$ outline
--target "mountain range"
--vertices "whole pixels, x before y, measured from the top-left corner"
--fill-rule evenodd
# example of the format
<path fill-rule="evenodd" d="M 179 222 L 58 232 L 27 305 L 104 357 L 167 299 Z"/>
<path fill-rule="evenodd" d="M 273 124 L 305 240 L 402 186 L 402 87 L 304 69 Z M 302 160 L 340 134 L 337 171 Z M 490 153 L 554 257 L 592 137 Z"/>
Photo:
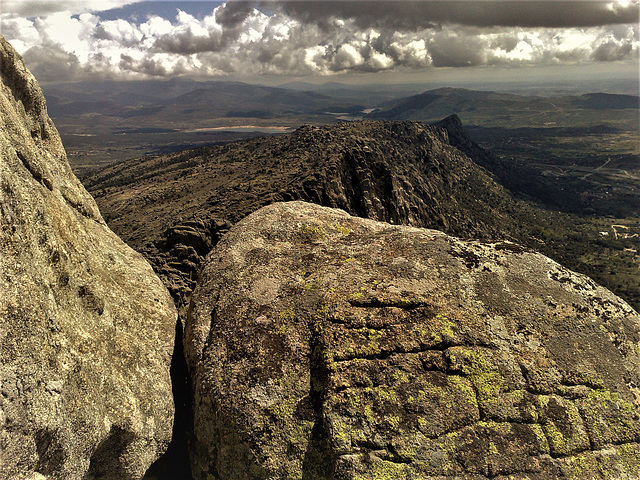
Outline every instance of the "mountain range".
<path fill-rule="evenodd" d="M 428 91 L 417 95 L 387 102 L 366 116 L 371 119 L 432 121 L 456 113 L 462 117 L 466 125 L 480 125 L 486 127 L 502 126 L 506 127 L 513 126 L 514 122 L 521 126 L 526 122 L 530 126 L 581 126 L 591 121 L 590 116 L 597 112 L 601 122 L 621 120 L 626 117 L 621 110 L 637 110 L 640 105 L 638 96 L 600 93 L 556 97 L 527 96 L 447 87 Z"/>
<path fill-rule="evenodd" d="M 503 184 L 555 209 L 576 213 L 587 212 L 618 217 L 637 216 L 640 209 L 640 148 L 638 96 L 600 93 L 566 96 L 541 97 L 454 88 L 440 88 L 405 97 L 414 85 L 382 89 L 378 86 L 364 86 L 359 89 L 351 85 L 331 83 L 316 85 L 300 82 L 278 87 L 259 86 L 236 82 L 196 82 L 185 78 L 167 81 L 88 83 L 51 85 L 46 88 L 50 112 L 57 124 L 75 170 L 81 176 L 108 163 L 149 154 L 158 154 L 263 135 L 289 132 L 304 124 L 321 125 L 367 118 L 434 122 L 454 113 L 459 116 L 475 142 L 492 151 L 502 160 L 502 167 L 494 172 Z"/>

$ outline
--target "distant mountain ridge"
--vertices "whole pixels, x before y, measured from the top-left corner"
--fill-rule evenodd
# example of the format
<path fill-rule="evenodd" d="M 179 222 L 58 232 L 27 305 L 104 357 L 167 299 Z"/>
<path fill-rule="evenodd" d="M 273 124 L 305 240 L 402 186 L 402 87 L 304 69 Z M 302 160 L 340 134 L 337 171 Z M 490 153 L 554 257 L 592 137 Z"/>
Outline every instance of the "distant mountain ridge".
<path fill-rule="evenodd" d="M 528 115 L 544 112 L 551 117 L 548 123 L 554 120 L 554 111 L 558 117 L 564 115 L 566 110 L 584 109 L 589 110 L 607 110 L 638 109 L 640 100 L 638 96 L 628 95 L 597 93 L 577 96 L 552 97 L 528 96 L 447 87 L 427 91 L 423 93 L 385 103 L 374 111 L 368 114 L 366 118 L 381 120 L 409 120 L 428 121 L 456 113 L 460 115 L 467 111 L 472 119 L 475 114 L 468 112 L 479 112 L 484 118 L 494 114 L 497 119 L 505 119 L 515 114 Z"/>
<path fill-rule="evenodd" d="M 455 113 L 499 108 L 521 112 L 528 111 L 561 110 L 565 108 L 577 108 L 593 110 L 614 110 L 638 108 L 639 96 L 601 93 L 591 93 L 578 96 L 551 97 L 531 96 L 447 87 L 428 90 L 419 94 L 384 101 L 385 97 L 397 97 L 398 93 L 384 95 L 384 88 L 368 86 L 359 90 L 356 86 L 329 83 L 318 86 L 301 82 L 293 82 L 278 88 L 233 81 L 216 81 L 198 82 L 188 79 L 173 79 L 168 81 L 132 82 L 85 82 L 47 86 L 45 90 L 51 115 L 55 118 L 69 115 L 96 114 L 133 116 L 143 107 L 156 107 L 156 114 L 161 112 L 185 114 L 175 106 L 208 107 L 210 117 L 214 114 L 224 116 L 229 112 L 267 111 L 271 113 L 321 113 L 330 111 L 357 112 L 369 107 L 377 107 L 376 111 L 367 114 L 369 119 L 404 120 L 431 120 Z M 403 88 L 408 91 L 417 87 L 408 85 Z M 383 100 L 375 105 L 376 99 Z"/>
<path fill-rule="evenodd" d="M 47 85 L 45 91 L 49 104 L 49 111 L 60 131 L 73 166 L 80 175 L 101 165 L 142 155 L 167 153 L 187 148 L 252 137 L 260 133 L 281 133 L 293 130 L 303 124 L 320 125 L 363 119 L 406 119 L 432 123 L 456 113 L 468 127 L 497 128 L 607 127 L 637 135 L 637 99 L 632 95 L 589 94 L 580 96 L 529 96 L 449 87 L 427 90 L 428 85 L 405 84 L 397 85 L 353 85 L 330 82 L 319 84 L 295 82 L 276 87 L 226 80 L 206 81 L 178 78 L 169 80 L 152 80 L 144 82 L 106 82 Z M 475 140 L 487 145 L 484 138 L 475 136 Z"/>
<path fill-rule="evenodd" d="M 296 113 L 316 113 L 338 108 L 342 111 L 358 111 L 362 109 L 361 105 L 319 93 L 290 90 L 284 88 L 255 85 L 241 82 L 223 81 L 198 82 L 186 79 L 174 79 L 167 81 L 135 82 L 113 82 L 65 84 L 48 86 L 47 91 L 49 109 L 53 117 L 60 117 L 103 112 L 107 115 L 122 116 L 134 116 L 138 112 L 145 114 L 144 107 L 156 107 L 155 115 L 174 115 L 187 116 L 199 112 L 206 112 L 208 116 L 227 116 L 230 111 L 244 111 L 259 110 L 273 114 Z M 188 106 L 196 110 L 188 111 L 183 108 Z"/>

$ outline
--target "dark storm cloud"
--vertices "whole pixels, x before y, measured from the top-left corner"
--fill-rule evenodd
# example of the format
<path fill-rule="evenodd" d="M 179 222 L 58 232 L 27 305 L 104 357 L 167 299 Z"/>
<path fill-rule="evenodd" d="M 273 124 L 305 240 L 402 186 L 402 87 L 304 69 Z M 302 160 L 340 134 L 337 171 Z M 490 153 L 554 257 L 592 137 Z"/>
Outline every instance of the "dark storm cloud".
<path fill-rule="evenodd" d="M 73 78 L 83 70 L 77 57 L 73 54 L 61 51 L 54 46 L 44 45 L 37 48 L 31 48 L 22 56 L 34 75 L 41 81 L 56 81 L 62 78 Z"/>
<path fill-rule="evenodd" d="M 224 27 L 231 28 L 239 27 L 253 12 L 255 6 L 252 2 L 236 1 L 232 1 L 225 4 L 219 9 L 216 11 L 215 16 L 217 23 Z"/>
<path fill-rule="evenodd" d="M 474 37 L 464 37 L 453 35 L 441 35 L 434 38 L 427 44 L 434 67 L 462 67 L 483 65 L 486 61 L 485 45 L 478 39 Z"/>
<path fill-rule="evenodd" d="M 122 53 L 119 68 L 123 71 L 127 71 L 136 72 L 151 76 L 159 77 L 167 75 L 167 69 L 158 61 L 148 58 L 141 61 L 136 61 L 130 56 L 123 54 Z"/>
<path fill-rule="evenodd" d="M 158 50 L 175 54 L 185 55 L 202 52 L 217 52 L 221 51 L 228 46 L 229 42 L 237 37 L 236 33 L 217 30 L 208 32 L 206 36 L 198 35 L 191 30 L 187 30 L 179 32 L 173 33 L 160 36 L 155 42 L 155 46 Z"/>
<path fill-rule="evenodd" d="M 314 0 L 306 2 L 275 2 L 259 4 L 235 1 L 215 6 L 209 15 L 195 16 L 177 7 L 175 19 L 151 16 L 141 19 L 102 20 L 99 15 L 59 13 L 36 18 L 21 17 L 14 13 L 2 14 L 3 33 L 26 58 L 42 79 L 133 78 L 181 75 L 207 76 L 236 75 L 329 75 L 368 72 L 413 72 L 427 69 L 482 66 L 587 65 L 602 62 L 636 62 L 640 54 L 640 28 L 637 22 L 638 2 L 536 1 L 433 1 L 411 2 L 370 1 L 332 2 Z"/>
<path fill-rule="evenodd" d="M 624 5 L 617 2 L 583 1 L 500 1 L 488 0 L 466 1 L 402 1 L 398 2 L 366 1 L 330 1 L 303 1 L 263 2 L 263 8 L 275 8 L 276 5 L 288 14 L 304 22 L 323 23 L 329 17 L 353 19 L 360 28 L 390 28 L 410 30 L 424 29 L 441 24 L 453 24 L 482 27 L 548 27 L 552 28 L 597 26 L 619 24 L 638 23 L 639 7 L 637 1 Z"/>
<path fill-rule="evenodd" d="M 614 61 L 623 60 L 631 55 L 633 46 L 630 42 L 619 43 L 612 40 L 610 40 L 605 43 L 603 43 L 596 48 L 591 55 L 591 59 L 598 61 Z"/>

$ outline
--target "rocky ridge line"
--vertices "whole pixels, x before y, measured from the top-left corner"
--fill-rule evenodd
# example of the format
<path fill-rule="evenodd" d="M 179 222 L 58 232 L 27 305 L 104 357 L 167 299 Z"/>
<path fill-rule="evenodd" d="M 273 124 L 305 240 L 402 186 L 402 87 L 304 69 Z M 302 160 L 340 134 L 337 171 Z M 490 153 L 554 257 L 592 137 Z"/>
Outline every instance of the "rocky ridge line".
<path fill-rule="evenodd" d="M 513 237 L 518 227 L 511 214 L 517 208 L 511 196 L 470 158 L 454 145 L 453 140 L 467 136 L 458 120 L 452 119 L 446 126 L 420 124 L 413 122 L 354 122 L 322 127 L 303 126 L 291 134 L 184 152 L 167 156 L 133 160 L 114 165 L 86 180 L 87 187 L 96 197 L 112 228 L 149 259 L 174 295 L 185 303 L 194 287 L 202 259 L 230 226 L 264 205 L 279 201 L 302 200 L 345 210 L 354 215 L 400 224 L 438 228 L 454 234 L 479 237 Z"/>

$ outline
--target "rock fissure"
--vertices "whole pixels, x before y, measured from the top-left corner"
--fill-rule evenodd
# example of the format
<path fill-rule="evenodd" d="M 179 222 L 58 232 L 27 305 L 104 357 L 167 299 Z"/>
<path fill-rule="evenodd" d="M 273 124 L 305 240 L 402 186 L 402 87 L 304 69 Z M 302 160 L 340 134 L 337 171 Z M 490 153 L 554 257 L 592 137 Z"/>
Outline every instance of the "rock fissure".
<path fill-rule="evenodd" d="M 307 450 L 305 454 L 303 465 L 303 480 L 333 480 L 335 473 L 335 455 L 332 451 L 328 429 L 325 418 L 325 399 L 327 394 L 330 375 L 326 359 L 326 348 L 322 333 L 322 319 L 313 319 L 309 324 L 309 341 L 310 357 L 309 361 L 310 385 L 309 395 L 313 412 L 313 424 Z"/>
<path fill-rule="evenodd" d="M 430 303 L 408 299 L 392 300 L 383 299 L 375 297 L 369 298 L 366 297 L 362 299 L 348 299 L 349 304 L 354 307 L 371 308 L 396 308 L 407 311 L 412 311 L 418 309 L 418 308 L 433 309 L 433 307 Z"/>
<path fill-rule="evenodd" d="M 43 177 L 42 173 L 35 169 L 34 167 L 24 154 L 16 150 L 16 156 L 24 167 L 31 175 L 36 181 L 46 187 L 49 191 L 53 191 L 53 187 L 50 181 Z"/>

